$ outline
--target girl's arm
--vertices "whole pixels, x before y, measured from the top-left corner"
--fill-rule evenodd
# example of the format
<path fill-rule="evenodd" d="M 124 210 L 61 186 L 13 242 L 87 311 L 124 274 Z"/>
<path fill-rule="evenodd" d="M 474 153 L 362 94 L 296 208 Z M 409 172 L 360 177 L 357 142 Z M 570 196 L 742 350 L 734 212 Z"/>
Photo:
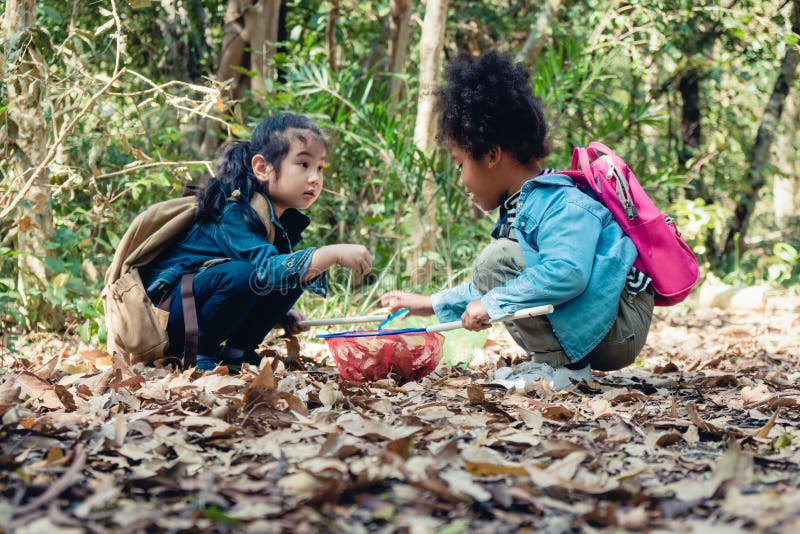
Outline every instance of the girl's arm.
<path fill-rule="evenodd" d="M 214 227 L 213 234 L 215 239 L 224 251 L 231 257 L 240 258 L 251 263 L 255 271 L 254 290 L 264 292 L 281 291 L 308 284 L 308 289 L 324 296 L 327 287 L 323 275 L 332 264 L 337 263 L 367 273 L 371 267 L 372 258 L 362 245 L 334 245 L 326 247 L 301 249 L 287 254 L 282 254 L 261 235 L 253 231 L 246 222 L 239 206 L 235 204 L 229 204 L 223 212 L 222 220 Z"/>
<path fill-rule="evenodd" d="M 355 244 L 335 244 L 321 247 L 314 252 L 311 258 L 308 268 L 302 280 L 304 284 L 319 276 L 335 264 L 341 265 L 352 269 L 363 275 L 368 273 L 371 269 L 372 263 L 372 258 L 368 251 L 364 246 Z"/>

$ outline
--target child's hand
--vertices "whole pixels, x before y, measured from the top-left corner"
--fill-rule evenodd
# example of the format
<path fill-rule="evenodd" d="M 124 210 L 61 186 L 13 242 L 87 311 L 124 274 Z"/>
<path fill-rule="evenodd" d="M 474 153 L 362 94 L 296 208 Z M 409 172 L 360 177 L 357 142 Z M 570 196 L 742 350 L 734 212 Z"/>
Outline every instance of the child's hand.
<path fill-rule="evenodd" d="M 409 315 L 413 315 L 428 316 L 433 314 L 434 312 L 430 296 L 401 291 L 391 291 L 381 297 L 381 305 L 389 307 L 392 312 L 402 308 L 407 308 L 409 311 Z"/>
<path fill-rule="evenodd" d="M 373 258 L 364 246 L 355 244 L 338 244 L 324 246 L 316 250 L 312 257 L 307 271 L 302 280 L 304 284 L 316 278 L 329 269 L 332 265 L 337 264 L 353 269 L 363 275 L 371 271 Z"/>
<path fill-rule="evenodd" d="M 465 329 L 475 331 L 482 330 L 491 327 L 489 314 L 484 305 L 480 300 L 476 300 L 469 303 L 461 317 L 462 323 Z"/>
<path fill-rule="evenodd" d="M 302 326 L 299 324 L 306 319 L 304 315 L 294 310 L 290 310 L 284 318 L 283 321 L 283 327 L 287 336 L 293 336 L 303 332 L 307 331 L 311 328 Z"/>
<path fill-rule="evenodd" d="M 373 259 L 366 247 L 356 244 L 338 244 L 332 246 L 335 250 L 336 263 L 343 266 L 353 269 L 363 275 L 369 273 L 372 267 Z"/>

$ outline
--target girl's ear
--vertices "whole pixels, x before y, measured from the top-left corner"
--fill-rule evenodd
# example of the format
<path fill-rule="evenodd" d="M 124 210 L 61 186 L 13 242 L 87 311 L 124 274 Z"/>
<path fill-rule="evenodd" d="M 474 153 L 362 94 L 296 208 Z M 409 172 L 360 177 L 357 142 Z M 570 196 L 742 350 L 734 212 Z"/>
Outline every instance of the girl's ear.
<path fill-rule="evenodd" d="M 489 149 L 488 155 L 487 153 L 489 166 L 490 168 L 495 166 L 501 161 L 503 153 L 501 147 L 498 145 L 496 145 Z"/>
<path fill-rule="evenodd" d="M 276 174 L 274 167 L 260 154 L 257 154 L 252 157 L 251 162 L 253 173 L 261 184 L 267 184 L 275 178 Z"/>

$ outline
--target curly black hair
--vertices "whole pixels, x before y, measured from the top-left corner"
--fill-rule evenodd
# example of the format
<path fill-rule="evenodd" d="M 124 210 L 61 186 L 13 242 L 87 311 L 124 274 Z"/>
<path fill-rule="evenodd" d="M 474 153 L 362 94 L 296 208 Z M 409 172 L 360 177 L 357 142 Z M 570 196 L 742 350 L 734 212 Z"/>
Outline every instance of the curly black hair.
<path fill-rule="evenodd" d="M 534 159 L 541 159 L 549 154 L 548 131 L 540 100 L 534 96 L 529 85 L 529 72 L 520 64 L 514 63 L 510 57 L 495 51 L 489 51 L 478 57 L 462 53 L 447 66 L 444 73 L 445 83 L 436 90 L 436 110 L 439 114 L 439 141 L 452 141 L 465 150 L 475 159 L 482 159 L 494 145 L 511 154 L 523 165 Z"/>

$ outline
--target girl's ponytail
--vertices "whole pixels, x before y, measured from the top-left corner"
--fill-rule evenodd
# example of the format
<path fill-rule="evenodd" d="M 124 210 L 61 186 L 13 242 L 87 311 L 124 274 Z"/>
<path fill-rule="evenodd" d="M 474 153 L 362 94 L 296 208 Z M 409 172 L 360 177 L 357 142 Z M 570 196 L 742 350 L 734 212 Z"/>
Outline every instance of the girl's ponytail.
<path fill-rule="evenodd" d="M 202 221 L 212 221 L 220 216 L 229 198 L 233 198 L 233 192 L 238 189 L 239 193 L 234 200 L 248 204 L 253 194 L 258 189 L 258 184 L 252 172 L 250 144 L 248 141 L 237 141 L 225 145 L 221 150 L 216 162 L 216 175 L 198 195 L 198 219 Z"/>

